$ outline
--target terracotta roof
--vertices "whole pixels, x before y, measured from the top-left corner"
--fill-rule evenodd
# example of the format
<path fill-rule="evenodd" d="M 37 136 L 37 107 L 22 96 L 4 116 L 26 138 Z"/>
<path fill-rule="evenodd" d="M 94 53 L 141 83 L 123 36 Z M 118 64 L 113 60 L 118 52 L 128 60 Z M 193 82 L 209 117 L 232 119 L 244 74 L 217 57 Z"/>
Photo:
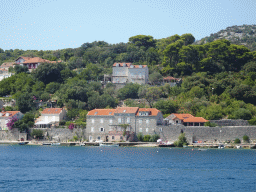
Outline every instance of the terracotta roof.
<path fill-rule="evenodd" d="M 114 67 L 118 66 L 116 65 L 119 64 L 120 68 L 121 67 L 125 66 L 123 65 L 126 64 L 127 67 L 131 68 L 131 66 L 133 66 L 135 68 L 139 68 L 140 65 L 132 65 L 133 64 L 131 63 L 114 63 L 113 66 Z M 144 68 L 148 66 L 147 65 L 141 65 L 143 69 Z"/>
<path fill-rule="evenodd" d="M 208 122 L 208 120 L 207 120 L 202 117 L 190 117 L 188 118 L 183 120 L 183 122 L 188 122 L 201 123 Z"/>
<path fill-rule="evenodd" d="M 163 80 L 179 80 L 179 79 L 169 76 L 168 77 L 164 77 Z"/>
<path fill-rule="evenodd" d="M 7 63 L 3 63 L 0 67 L 0 68 L 11 67 L 15 64 L 17 63 L 14 62 L 5 62 Z"/>
<path fill-rule="evenodd" d="M 173 119 L 177 118 L 181 120 L 188 119 L 186 118 L 195 117 L 193 115 L 189 114 L 177 114 L 173 113 L 173 115 L 177 116 L 173 118 Z"/>
<path fill-rule="evenodd" d="M 113 116 L 115 111 L 115 109 L 95 109 L 90 111 L 89 111 L 87 115 L 100 116 L 109 116 L 109 115 Z"/>
<path fill-rule="evenodd" d="M 42 114 L 60 114 L 63 109 L 61 108 L 48 108 L 44 109 L 41 113 Z"/>
<path fill-rule="evenodd" d="M 139 112 L 146 111 L 150 111 L 149 117 L 150 116 L 157 116 L 160 111 L 161 113 L 161 111 L 155 108 L 139 108 L 138 113 L 137 111 L 136 116 L 139 116 Z"/>
<path fill-rule="evenodd" d="M 131 107 L 119 107 L 115 109 L 96 109 L 89 111 L 87 115 L 97 116 L 101 116 L 101 115 L 105 116 L 109 116 L 109 115 L 113 116 L 116 113 L 121 113 L 130 114 L 132 113 L 137 115 L 137 116 L 139 115 L 139 111 L 149 111 L 151 112 L 149 116 L 157 116 L 157 115 L 160 111 L 154 108 L 147 108 Z"/>
<path fill-rule="evenodd" d="M 139 107 L 118 107 L 117 109 L 116 107 L 115 113 L 136 113 L 138 111 Z"/>
<path fill-rule="evenodd" d="M 21 56 L 22 57 L 18 57 L 15 61 L 16 61 L 20 58 L 22 58 L 26 61 L 32 58 L 28 57 L 25 57 Z"/>
<path fill-rule="evenodd" d="M 6 111 L 4 112 L 0 112 L 1 113 L 3 117 L 11 117 L 20 112 L 21 111 Z M 6 116 L 7 113 L 9 113 L 9 116 Z M 1 116 L 0 115 L 0 117 L 1 117 Z"/>
<path fill-rule="evenodd" d="M 44 62 L 51 63 L 56 63 L 56 61 L 51 61 L 37 57 L 33 57 L 35 58 L 29 58 L 31 59 L 24 61 L 26 62 L 22 62 L 25 64 L 30 63 L 46 63 Z"/>

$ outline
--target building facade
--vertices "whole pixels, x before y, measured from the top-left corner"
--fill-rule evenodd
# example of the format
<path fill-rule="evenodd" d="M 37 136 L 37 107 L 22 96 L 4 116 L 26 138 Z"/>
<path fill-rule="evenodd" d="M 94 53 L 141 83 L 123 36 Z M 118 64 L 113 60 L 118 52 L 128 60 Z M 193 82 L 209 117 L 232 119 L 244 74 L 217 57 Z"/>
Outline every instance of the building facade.
<path fill-rule="evenodd" d="M 157 125 L 163 125 L 163 117 L 162 113 L 158 110 L 154 108 L 149 108 L 127 107 L 120 107 L 115 109 L 95 109 L 88 112 L 87 117 L 87 130 L 86 130 L 89 142 L 96 141 L 125 141 L 129 140 L 132 134 L 136 134 L 141 133 L 144 135 L 153 135 L 158 132 Z"/>
<path fill-rule="evenodd" d="M 194 117 L 193 115 L 189 114 L 179 114 L 174 113 L 170 114 L 166 119 L 165 117 L 166 124 L 173 124 L 178 125 L 180 124 L 186 126 L 204 126 L 205 123 L 209 121 L 204 119 L 205 118 L 199 117 Z"/>
<path fill-rule="evenodd" d="M 117 84 L 135 83 L 142 84 L 147 84 L 148 82 L 148 80 L 149 74 L 147 65 L 134 65 L 131 63 L 114 63 L 113 66 L 112 79 L 112 83 Z"/>
<path fill-rule="evenodd" d="M 23 114 L 19 111 L 7 111 L 3 112 L 0 112 L 0 130 L 8 130 L 7 123 L 13 118 L 21 119 L 23 116 Z"/>
<path fill-rule="evenodd" d="M 58 126 L 60 121 L 65 119 L 67 113 L 65 109 L 61 108 L 46 108 L 41 112 L 41 116 L 37 119 L 35 125 L 40 128 L 49 128 L 53 126 L 54 125 Z"/>

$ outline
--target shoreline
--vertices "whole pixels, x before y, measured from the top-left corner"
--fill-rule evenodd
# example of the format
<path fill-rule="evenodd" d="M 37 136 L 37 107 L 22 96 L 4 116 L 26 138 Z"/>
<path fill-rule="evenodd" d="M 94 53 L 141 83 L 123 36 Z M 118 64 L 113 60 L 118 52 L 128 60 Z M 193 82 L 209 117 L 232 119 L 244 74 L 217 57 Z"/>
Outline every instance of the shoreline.
<path fill-rule="evenodd" d="M 99 143 L 97 142 L 60 142 L 44 141 L 13 141 L 3 140 L 5 141 L 0 141 L 0 145 L 3 144 L 11 145 L 18 144 L 22 142 L 25 142 L 27 146 L 28 145 L 37 145 L 37 146 L 45 144 L 50 145 L 58 142 L 59 146 L 99 146 Z M 218 148 L 219 145 L 224 145 L 224 148 L 230 149 L 235 148 L 236 150 L 237 146 L 240 146 L 244 149 L 256 149 L 256 143 L 252 143 L 232 144 L 227 144 L 219 143 L 221 144 L 215 143 L 203 143 L 197 144 L 199 143 L 195 143 L 191 144 L 184 148 Z M 117 144 L 121 147 L 160 147 L 159 144 L 160 143 L 152 142 L 102 142 L 105 144 Z M 175 146 L 173 146 L 164 146 L 168 148 L 171 148 Z"/>

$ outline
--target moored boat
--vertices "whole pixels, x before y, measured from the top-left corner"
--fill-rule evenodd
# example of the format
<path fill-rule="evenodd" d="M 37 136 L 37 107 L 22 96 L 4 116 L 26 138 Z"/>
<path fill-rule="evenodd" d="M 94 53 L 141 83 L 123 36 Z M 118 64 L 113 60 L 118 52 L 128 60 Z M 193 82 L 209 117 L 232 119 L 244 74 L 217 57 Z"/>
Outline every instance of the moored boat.
<path fill-rule="evenodd" d="M 52 146 L 56 146 L 60 145 L 60 143 L 51 143 Z"/>
<path fill-rule="evenodd" d="M 100 143 L 99 146 L 102 147 L 119 147 L 119 144 L 112 144 Z"/>

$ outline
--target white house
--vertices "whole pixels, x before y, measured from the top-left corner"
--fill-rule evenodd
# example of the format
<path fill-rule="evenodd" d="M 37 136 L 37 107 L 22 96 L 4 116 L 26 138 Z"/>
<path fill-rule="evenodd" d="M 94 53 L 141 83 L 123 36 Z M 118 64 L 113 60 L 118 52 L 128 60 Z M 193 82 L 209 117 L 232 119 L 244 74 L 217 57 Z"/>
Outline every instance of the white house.
<path fill-rule="evenodd" d="M 134 65 L 131 63 L 115 63 L 113 64 L 112 83 L 119 84 L 133 83 L 144 84 L 148 83 L 148 78 L 149 76 L 148 69 L 147 65 Z"/>
<path fill-rule="evenodd" d="M 23 117 L 23 113 L 22 113 L 19 111 L 6 111 L 4 112 L 0 112 L 0 130 L 7 130 L 8 128 L 6 124 L 10 121 L 8 120 L 11 120 L 11 118 L 16 117 L 17 119 L 21 119 Z"/>
<path fill-rule="evenodd" d="M 37 119 L 35 124 L 37 127 L 44 128 L 49 128 L 53 125 L 58 125 L 61 120 L 65 119 L 67 113 L 65 109 L 61 108 L 46 108 L 41 112 L 41 116 Z"/>

